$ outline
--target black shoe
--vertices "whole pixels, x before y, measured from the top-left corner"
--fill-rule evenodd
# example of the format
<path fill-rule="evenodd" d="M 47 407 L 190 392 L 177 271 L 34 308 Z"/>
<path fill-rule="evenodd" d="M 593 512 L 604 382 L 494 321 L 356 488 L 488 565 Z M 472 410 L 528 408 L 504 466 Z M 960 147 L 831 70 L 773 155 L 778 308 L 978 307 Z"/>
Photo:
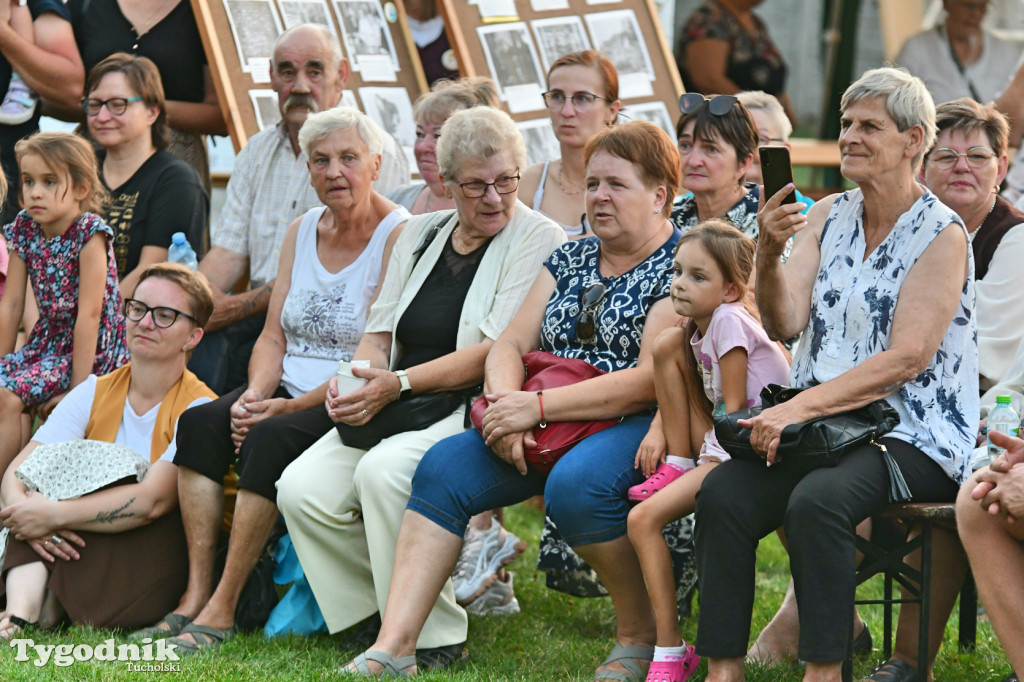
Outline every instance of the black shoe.
<path fill-rule="evenodd" d="M 1019 682 L 1019 678 L 1016 672 L 1012 672 L 1008 677 L 1004 678 L 1001 682 Z"/>
<path fill-rule="evenodd" d="M 855 656 L 869 653 L 873 650 L 873 640 L 869 628 L 865 622 L 861 631 L 854 639 L 852 643 L 852 651 Z"/>
<path fill-rule="evenodd" d="M 378 612 L 358 623 L 350 628 L 347 635 L 343 635 L 338 641 L 338 647 L 343 650 L 355 650 L 362 652 L 366 650 L 376 642 L 382 625 L 381 616 Z"/>
<path fill-rule="evenodd" d="M 464 642 L 459 644 L 416 650 L 417 671 L 422 672 L 433 669 L 438 670 L 448 668 L 466 661 L 468 657 L 468 651 Z"/>
<path fill-rule="evenodd" d="M 904 661 L 897 659 L 890 659 L 876 668 L 866 677 L 861 679 L 860 682 L 918 682 L 918 677 L 916 669 L 912 666 Z"/>

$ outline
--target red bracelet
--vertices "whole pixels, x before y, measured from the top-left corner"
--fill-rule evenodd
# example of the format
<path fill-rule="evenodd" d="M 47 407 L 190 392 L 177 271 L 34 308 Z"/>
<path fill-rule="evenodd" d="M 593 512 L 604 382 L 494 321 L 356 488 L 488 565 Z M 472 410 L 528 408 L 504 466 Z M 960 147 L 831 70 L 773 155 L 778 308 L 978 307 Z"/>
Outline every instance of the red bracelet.
<path fill-rule="evenodd" d="M 540 418 L 539 428 L 546 428 L 546 420 L 544 415 L 543 402 L 542 396 L 543 392 L 542 390 L 538 390 L 537 393 L 539 403 L 541 420 Z"/>

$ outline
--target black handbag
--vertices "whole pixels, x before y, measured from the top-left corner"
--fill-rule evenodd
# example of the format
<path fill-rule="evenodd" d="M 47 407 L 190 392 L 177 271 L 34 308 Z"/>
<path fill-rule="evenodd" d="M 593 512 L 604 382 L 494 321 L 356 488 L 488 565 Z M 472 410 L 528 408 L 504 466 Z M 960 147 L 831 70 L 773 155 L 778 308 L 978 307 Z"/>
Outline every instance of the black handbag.
<path fill-rule="evenodd" d="M 843 455 L 865 444 L 874 444 L 880 449 L 889 473 L 889 498 L 891 502 L 909 501 L 912 496 L 896 462 L 886 448 L 875 440 L 896 428 L 900 420 L 898 412 L 885 400 L 877 400 L 860 408 L 787 426 L 782 431 L 776 454 L 776 463 L 786 467 L 793 467 L 805 473 L 817 468 L 836 466 Z M 759 414 L 763 409 L 784 403 L 800 393 L 803 389 L 770 384 L 761 390 L 761 406 L 749 408 L 714 418 L 715 434 L 721 446 L 732 456 L 739 459 L 763 462 L 764 458 L 755 451 L 750 443 L 751 430 L 738 425 L 738 420 L 751 418 Z"/>
<path fill-rule="evenodd" d="M 427 393 L 403 398 L 388 404 L 364 424 L 355 426 L 343 423 L 336 423 L 335 427 L 343 443 L 348 446 L 366 450 L 375 446 L 383 439 L 399 433 L 422 430 L 449 416 L 461 405 L 466 403 L 477 391 L 473 389 L 469 390 L 434 393 Z M 467 406 L 466 415 L 470 414 Z"/>
<path fill-rule="evenodd" d="M 464 427 L 469 428 L 469 403 L 471 398 L 482 390 L 482 385 L 471 389 L 406 396 L 385 406 L 366 424 L 355 426 L 337 422 L 335 427 L 343 443 L 348 446 L 366 450 L 375 446 L 383 439 L 399 433 L 422 430 L 449 416 L 461 403 L 466 405 Z M 439 216 L 413 254 L 415 268 L 424 253 L 454 211 L 439 211 Z"/>

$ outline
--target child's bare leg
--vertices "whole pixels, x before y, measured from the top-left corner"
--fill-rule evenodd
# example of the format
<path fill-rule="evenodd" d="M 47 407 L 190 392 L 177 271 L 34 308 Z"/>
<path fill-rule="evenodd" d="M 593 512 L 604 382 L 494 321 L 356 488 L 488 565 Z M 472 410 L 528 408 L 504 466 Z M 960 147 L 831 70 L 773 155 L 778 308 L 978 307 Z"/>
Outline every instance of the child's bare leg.
<path fill-rule="evenodd" d="M 693 450 L 693 440 L 690 420 L 677 417 L 690 414 L 690 402 L 687 384 L 686 353 L 691 353 L 683 328 L 670 328 L 660 333 L 656 339 L 653 351 L 655 366 L 655 386 L 668 454 L 694 458 L 699 449 Z M 702 442 L 704 432 L 701 431 L 698 443 Z"/>
<path fill-rule="evenodd" d="M 6 388 L 0 388 L 0 434 L 6 434 L 5 438 L 0 438 L 0 471 L 6 471 L 8 467 L 20 450 L 22 427 L 22 416 L 26 409 L 25 405 L 17 394 Z M 17 433 L 17 437 L 10 436 Z"/>
<path fill-rule="evenodd" d="M 40 561 L 19 566 L 8 571 L 6 580 L 7 606 L 5 618 L 0 623 L 0 636 L 6 639 L 15 634 L 12 629 L 18 627 L 8 621 L 11 616 L 16 616 L 34 624 L 39 620 L 45 596 L 48 574 L 44 564 Z"/>
<path fill-rule="evenodd" d="M 9 22 L 11 26 L 20 36 L 29 41 L 34 43 L 33 20 L 29 9 L 27 5 L 20 4 L 15 0 L 11 5 L 10 18 Z"/>
<path fill-rule="evenodd" d="M 657 647 L 679 647 L 682 643 L 679 631 L 674 578 L 671 557 L 662 533 L 664 526 L 671 521 L 692 513 L 695 508 L 695 497 L 705 476 L 717 464 L 711 463 L 697 468 L 666 486 L 660 493 L 644 501 L 632 509 L 628 517 L 628 534 L 638 556 L 654 612 L 657 631 Z"/>

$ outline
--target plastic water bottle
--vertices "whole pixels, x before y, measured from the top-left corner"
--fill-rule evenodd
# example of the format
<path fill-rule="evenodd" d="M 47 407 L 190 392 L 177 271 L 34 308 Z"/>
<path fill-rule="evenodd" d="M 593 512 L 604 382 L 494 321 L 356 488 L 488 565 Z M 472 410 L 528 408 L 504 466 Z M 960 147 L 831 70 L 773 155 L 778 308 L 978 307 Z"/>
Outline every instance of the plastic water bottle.
<path fill-rule="evenodd" d="M 989 433 L 997 431 L 1013 437 L 1017 437 L 1020 424 L 1020 419 L 1013 409 L 1010 396 L 998 396 L 996 400 L 996 406 L 988 415 L 987 423 Z M 990 461 L 998 457 L 1005 452 L 1005 448 L 1000 447 L 992 443 L 989 437 L 988 444 L 988 453 Z"/>
<path fill-rule="evenodd" d="M 186 235 L 182 232 L 177 232 L 172 235 L 172 242 L 168 250 L 168 261 L 182 264 L 194 271 L 198 268 L 198 262 L 196 254 L 187 240 Z"/>

